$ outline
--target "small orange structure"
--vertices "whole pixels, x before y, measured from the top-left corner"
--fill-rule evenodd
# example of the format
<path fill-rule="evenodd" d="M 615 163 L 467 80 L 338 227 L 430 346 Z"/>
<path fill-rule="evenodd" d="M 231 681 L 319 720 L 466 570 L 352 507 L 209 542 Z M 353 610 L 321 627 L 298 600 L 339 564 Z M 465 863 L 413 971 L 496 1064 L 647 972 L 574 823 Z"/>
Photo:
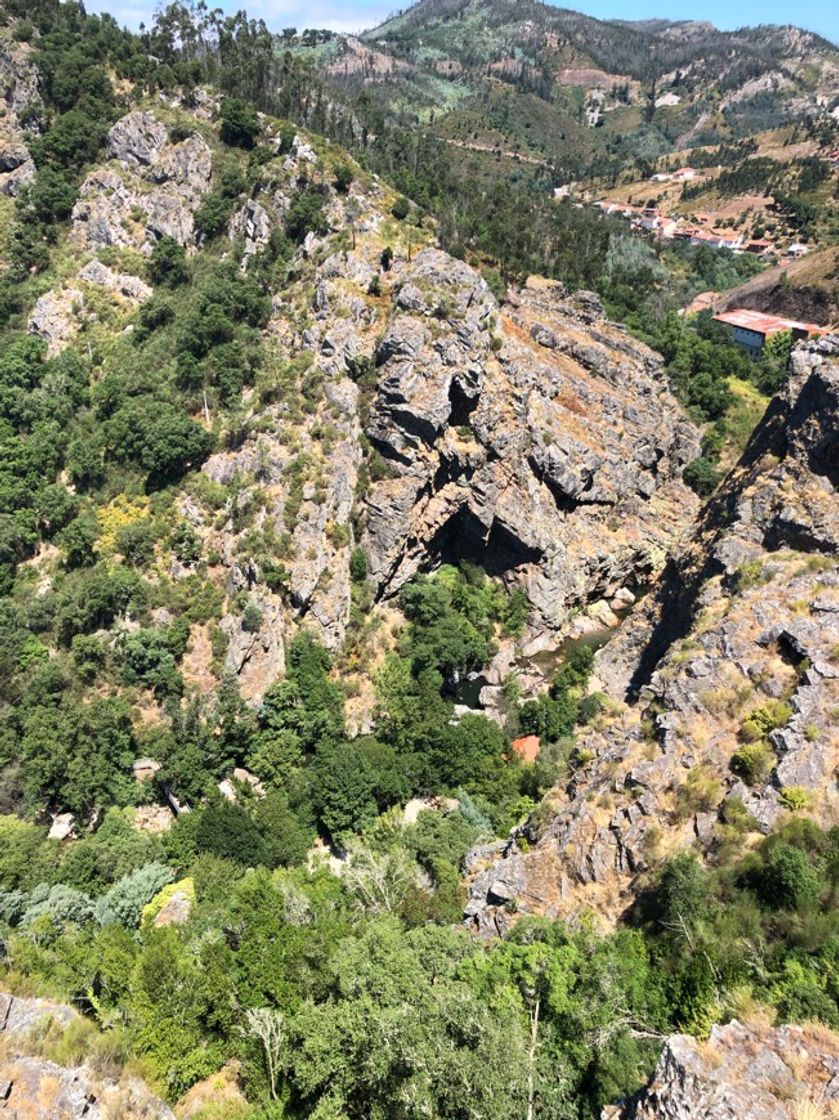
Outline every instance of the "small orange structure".
<path fill-rule="evenodd" d="M 513 740 L 512 745 L 513 750 L 520 756 L 525 763 L 532 764 L 538 758 L 540 751 L 540 738 L 535 735 L 528 735 Z"/>

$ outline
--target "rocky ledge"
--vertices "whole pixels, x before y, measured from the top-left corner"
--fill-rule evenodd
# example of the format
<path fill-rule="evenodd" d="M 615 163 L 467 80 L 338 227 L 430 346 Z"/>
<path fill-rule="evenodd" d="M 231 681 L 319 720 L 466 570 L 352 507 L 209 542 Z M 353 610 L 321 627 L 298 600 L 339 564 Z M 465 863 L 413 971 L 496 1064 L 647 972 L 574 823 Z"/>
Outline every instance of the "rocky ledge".
<path fill-rule="evenodd" d="M 681 1034 L 668 1039 L 649 1085 L 629 1102 L 603 1111 L 601 1120 L 806 1120 L 835 1116 L 839 1111 L 839 1040 L 834 1033 L 819 1025 L 753 1029 L 734 1021 L 726 1026 L 713 1028 L 706 1043 Z"/>
<path fill-rule="evenodd" d="M 27 1052 L 38 1039 L 42 1039 L 50 1032 L 60 1033 L 78 1019 L 77 1013 L 69 1006 L 46 1000 L 25 999 L 0 993 L 0 1039 L 3 1045 L 0 1061 L 0 1107 L 11 1120 L 111 1120 L 175 1120 L 172 1111 L 135 1079 L 115 1081 L 104 1078 L 86 1066 L 67 1068 Z"/>

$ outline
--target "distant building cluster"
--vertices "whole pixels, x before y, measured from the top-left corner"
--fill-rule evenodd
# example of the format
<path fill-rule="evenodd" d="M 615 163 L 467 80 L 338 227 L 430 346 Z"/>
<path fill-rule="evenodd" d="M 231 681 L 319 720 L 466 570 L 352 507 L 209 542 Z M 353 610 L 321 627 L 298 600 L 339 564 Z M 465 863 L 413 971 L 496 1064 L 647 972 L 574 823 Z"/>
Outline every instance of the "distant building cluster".
<path fill-rule="evenodd" d="M 695 179 L 697 173 L 695 169 L 688 167 L 684 167 L 672 172 L 663 172 L 652 175 L 652 182 L 686 182 Z"/>
<path fill-rule="evenodd" d="M 645 231 L 663 240 L 674 240 L 760 256 L 774 255 L 795 259 L 809 252 L 809 246 L 801 242 L 793 243 L 784 250 L 765 237 L 749 238 L 742 233 L 729 228 L 720 228 L 715 224 L 720 216 L 711 212 L 696 211 L 688 218 L 678 215 L 669 215 L 654 206 L 639 207 L 612 199 L 602 199 L 593 203 L 605 214 L 624 218 L 636 229 Z M 687 165 L 676 170 L 654 173 L 649 180 L 650 184 L 690 182 L 702 173 Z M 557 197 L 572 197 L 576 184 L 568 184 L 562 190 L 562 195 L 557 191 Z M 839 149 L 827 155 L 828 162 L 835 166 L 839 164 Z"/>
<path fill-rule="evenodd" d="M 699 212 L 693 215 L 693 222 L 667 215 L 655 207 L 639 207 L 611 200 L 601 200 L 595 204 L 605 214 L 627 219 L 634 228 L 646 231 L 661 239 L 686 242 L 692 245 L 703 245 L 762 256 L 776 253 L 776 247 L 772 241 L 762 238 L 749 239 L 740 232 L 713 226 L 714 214 Z M 809 251 L 806 245 L 798 243 L 788 247 L 787 256 L 797 257 Z"/>

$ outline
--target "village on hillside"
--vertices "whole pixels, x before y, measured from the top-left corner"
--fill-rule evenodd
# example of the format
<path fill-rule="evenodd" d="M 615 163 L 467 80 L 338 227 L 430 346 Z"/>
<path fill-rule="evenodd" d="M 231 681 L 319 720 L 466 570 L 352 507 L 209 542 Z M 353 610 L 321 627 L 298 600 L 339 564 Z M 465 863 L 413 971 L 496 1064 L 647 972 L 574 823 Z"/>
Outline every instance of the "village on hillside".
<path fill-rule="evenodd" d="M 663 166 L 649 174 L 605 189 L 594 184 L 572 183 L 556 189 L 555 196 L 594 206 L 607 215 L 626 220 L 633 229 L 643 231 L 657 239 L 744 253 L 780 263 L 795 261 L 819 246 L 819 238 L 809 229 L 804 232 L 779 214 L 778 199 L 772 192 L 787 174 L 792 184 L 808 164 L 816 168 L 816 187 L 820 181 L 834 198 L 839 187 L 839 151 L 812 141 L 796 142 L 795 134 L 779 130 L 763 134 L 753 151 L 732 167 L 724 161 L 743 155 L 736 145 L 730 150 L 696 149 L 692 154 L 698 165 Z M 774 168 L 764 182 L 750 182 L 749 170 L 756 171 L 764 163 Z M 739 173 L 745 182 L 741 188 L 736 178 Z M 680 158 L 692 158 L 686 150 Z"/>
<path fill-rule="evenodd" d="M 761 236 L 751 236 L 743 229 L 731 228 L 732 207 L 728 206 L 715 210 L 696 210 L 688 214 L 669 211 L 661 204 L 636 205 L 613 198 L 605 197 L 591 201 L 606 215 L 626 219 L 633 228 L 643 230 L 660 239 L 682 241 L 690 244 L 750 253 L 762 257 L 797 259 L 811 250 L 811 246 L 803 240 L 790 240 Z M 664 184 L 681 184 L 693 182 L 708 173 L 686 166 L 671 172 L 657 172 L 646 181 L 652 189 Z M 832 168 L 839 168 L 839 151 L 830 153 L 829 160 Z M 708 181 L 709 190 L 714 182 Z"/>
<path fill-rule="evenodd" d="M 806 300 L 792 301 L 777 298 L 778 284 L 792 291 L 797 285 L 823 282 L 829 287 L 836 272 L 836 246 L 839 233 L 839 152 L 823 137 L 802 139 L 795 129 L 778 129 L 761 134 L 752 140 L 714 148 L 687 150 L 620 176 L 620 181 L 592 180 L 565 184 L 554 191 L 556 201 L 591 208 L 626 223 L 629 229 L 664 247 L 702 247 L 755 258 L 755 276 L 734 291 L 699 291 L 679 313 L 688 316 L 707 311 L 751 357 L 759 357 L 767 339 L 780 332 L 789 332 L 795 340 L 826 333 L 826 321 L 833 317 L 829 308 L 819 314 Z M 809 212 L 817 198 L 822 204 L 818 222 Z M 763 293 L 773 292 L 776 298 L 764 298 Z"/>

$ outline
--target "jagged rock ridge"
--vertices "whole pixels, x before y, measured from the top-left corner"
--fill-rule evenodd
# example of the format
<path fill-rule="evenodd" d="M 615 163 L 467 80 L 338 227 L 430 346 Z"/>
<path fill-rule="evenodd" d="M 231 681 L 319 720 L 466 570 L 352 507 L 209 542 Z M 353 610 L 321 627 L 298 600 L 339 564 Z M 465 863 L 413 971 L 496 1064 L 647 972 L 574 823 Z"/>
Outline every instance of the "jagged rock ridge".
<path fill-rule="evenodd" d="M 803 346 L 793 354 L 789 380 L 768 411 L 739 464 L 707 509 L 691 546 L 669 564 L 650 600 L 599 658 L 595 670 L 614 696 L 638 695 L 638 700 L 581 740 L 581 764 L 567 788 L 554 790 L 540 828 L 525 827 L 526 851 L 512 838 L 472 880 L 467 916 L 480 928 L 490 933 L 507 927 L 509 909 L 566 917 L 589 905 L 608 920 L 628 905 L 637 876 L 669 853 L 694 845 L 702 852 L 712 851 L 725 797 L 738 797 L 754 819 L 754 829 L 768 833 L 794 805 L 805 807 L 826 824 L 836 819 L 839 689 L 839 512 L 836 499 L 839 415 L 839 340 L 832 338 Z M 774 713 L 768 744 L 774 756 L 770 775 L 747 785 L 729 767 L 750 718 L 762 710 Z M 690 781 L 705 783 L 704 796 L 692 799 Z"/>

